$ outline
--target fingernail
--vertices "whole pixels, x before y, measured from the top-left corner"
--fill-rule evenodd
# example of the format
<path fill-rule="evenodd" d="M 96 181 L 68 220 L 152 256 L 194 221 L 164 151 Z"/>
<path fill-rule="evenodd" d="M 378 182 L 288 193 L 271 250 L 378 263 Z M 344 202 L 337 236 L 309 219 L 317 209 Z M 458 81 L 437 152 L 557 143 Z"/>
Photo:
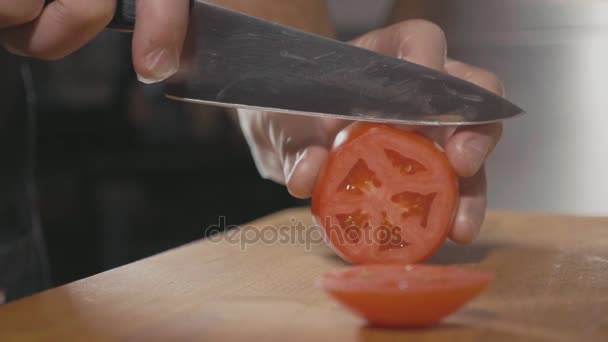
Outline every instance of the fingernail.
<path fill-rule="evenodd" d="M 175 74 L 179 67 L 179 55 L 171 49 L 158 49 L 148 53 L 144 59 L 144 68 L 148 71 L 148 75 L 144 76 L 139 74 L 137 76 L 139 81 L 146 84 L 149 84 L 163 81 Z"/>
<path fill-rule="evenodd" d="M 470 164 L 471 174 L 475 174 L 480 169 L 484 162 L 489 152 L 492 145 L 492 140 L 490 137 L 482 136 L 478 136 L 469 140 L 465 141 L 463 149 L 464 153 Z"/>

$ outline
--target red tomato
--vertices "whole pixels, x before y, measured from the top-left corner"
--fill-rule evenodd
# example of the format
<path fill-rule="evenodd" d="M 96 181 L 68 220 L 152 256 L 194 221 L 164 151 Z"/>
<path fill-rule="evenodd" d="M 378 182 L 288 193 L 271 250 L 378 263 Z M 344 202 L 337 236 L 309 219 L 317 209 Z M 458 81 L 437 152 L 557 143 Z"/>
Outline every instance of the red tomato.
<path fill-rule="evenodd" d="M 317 222 L 324 230 L 334 251 L 347 261 L 357 264 L 385 263 L 398 264 L 408 264 L 420 262 L 431 256 L 446 239 L 453 222 L 458 202 L 458 180 L 444 152 L 431 140 L 417 133 L 404 131 L 384 124 L 356 123 L 338 136 L 324 167 L 320 172 L 312 200 L 312 212 Z"/>
<path fill-rule="evenodd" d="M 454 312 L 483 291 L 494 278 L 492 273 L 466 270 L 462 268 L 447 266 L 417 265 L 362 265 L 347 267 L 323 274 L 318 285 L 347 308 L 364 318 L 372 325 L 395 328 L 420 328 L 432 325 Z"/>

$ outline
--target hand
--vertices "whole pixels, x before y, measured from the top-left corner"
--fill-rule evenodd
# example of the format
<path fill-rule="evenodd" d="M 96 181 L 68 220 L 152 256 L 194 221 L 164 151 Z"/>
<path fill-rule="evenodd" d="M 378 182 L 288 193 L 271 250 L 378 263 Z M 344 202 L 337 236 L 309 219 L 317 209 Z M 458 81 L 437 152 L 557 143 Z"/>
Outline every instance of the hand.
<path fill-rule="evenodd" d="M 253 112 L 242 109 L 239 113 L 239 121 L 259 171 L 263 177 L 286 185 L 292 195 L 299 198 L 310 197 L 320 168 L 328 155 L 328 150 L 338 132 L 351 122 L 341 120 L 304 117 L 265 112 Z M 455 242 L 470 243 L 478 233 L 484 218 L 486 206 L 486 181 L 484 167 L 484 161 L 494 148 L 500 138 L 502 129 L 499 124 L 454 128 L 418 128 L 422 132 L 431 137 L 444 147 L 454 169 L 460 177 L 460 205 L 450 237 Z M 445 35 L 439 27 L 429 22 L 418 20 L 411 20 L 369 33 L 351 42 L 358 46 L 414 62 L 461 78 L 486 88 L 498 94 L 504 93 L 500 81 L 490 72 L 446 58 L 446 42 Z"/>
<path fill-rule="evenodd" d="M 60 59 L 79 49 L 106 27 L 114 16 L 116 5 L 116 0 L 56 0 L 45 6 L 45 0 L 0 0 L 0 44 L 9 51 L 19 55 L 50 60 Z M 133 36 L 132 52 L 134 68 L 142 82 L 149 83 L 161 81 L 173 75 L 179 67 L 179 58 L 186 32 L 189 4 L 189 0 L 138 0 L 136 25 Z"/>

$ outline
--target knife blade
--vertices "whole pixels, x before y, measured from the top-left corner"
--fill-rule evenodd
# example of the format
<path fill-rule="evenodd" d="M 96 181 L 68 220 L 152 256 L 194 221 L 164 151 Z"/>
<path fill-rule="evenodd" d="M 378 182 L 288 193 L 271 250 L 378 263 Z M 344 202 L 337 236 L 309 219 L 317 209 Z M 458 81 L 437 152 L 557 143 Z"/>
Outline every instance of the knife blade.
<path fill-rule="evenodd" d="M 243 108 L 292 114 L 331 117 L 353 120 L 422 125 L 466 125 L 496 122 L 524 114 L 523 110 L 509 101 L 479 86 L 423 66 L 393 57 L 383 55 L 339 41 L 316 35 L 234 11 L 200 0 L 192 1 L 187 37 L 181 57 L 180 70 L 165 82 L 165 93 L 169 99 L 232 108 Z M 131 27 L 135 19 L 134 0 L 119 1 L 117 14 L 111 26 L 123 30 Z"/>

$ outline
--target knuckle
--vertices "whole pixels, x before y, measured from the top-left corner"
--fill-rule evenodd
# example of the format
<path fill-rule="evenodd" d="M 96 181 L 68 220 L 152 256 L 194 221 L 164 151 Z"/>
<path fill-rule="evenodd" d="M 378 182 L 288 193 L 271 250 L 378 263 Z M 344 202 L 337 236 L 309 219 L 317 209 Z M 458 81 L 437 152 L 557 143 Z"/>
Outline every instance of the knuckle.
<path fill-rule="evenodd" d="M 480 73 L 480 82 L 489 90 L 499 95 L 504 95 L 504 87 L 498 76 L 490 71 L 482 70 Z"/>
<path fill-rule="evenodd" d="M 470 67 L 464 63 L 460 61 L 451 59 L 452 60 L 447 61 L 445 67 L 449 70 L 451 70 L 453 74 L 463 75 L 462 77 L 466 79 L 468 77 L 470 78 L 473 74 L 473 73 Z"/>
<path fill-rule="evenodd" d="M 109 22 L 113 17 L 115 9 L 115 1 L 110 0 L 82 1 L 72 1 L 68 2 L 59 0 L 53 2 L 55 16 L 55 20 L 60 23 L 73 23 L 77 25 L 82 25 L 99 24 Z"/>
<path fill-rule="evenodd" d="M 98 1 L 88 2 L 87 6 L 89 7 L 88 14 L 90 21 L 99 21 L 105 23 L 109 22 L 113 17 L 115 12 L 116 4 L 115 0 L 96 0 Z"/>
<path fill-rule="evenodd" d="M 471 66 L 463 63 L 457 62 L 460 65 L 452 65 L 460 69 L 460 72 L 459 72 L 464 80 L 471 82 L 492 92 L 498 95 L 504 95 L 504 88 L 502 83 L 496 74 L 481 68 Z"/>
<path fill-rule="evenodd" d="M 438 70 L 443 70 L 447 53 L 447 44 L 445 35 L 442 29 L 436 24 L 430 21 L 419 19 L 404 22 L 398 31 L 398 39 L 400 43 L 398 50 L 398 57 L 408 59 L 416 63 Z"/>
<path fill-rule="evenodd" d="M 362 48 L 374 50 L 378 44 L 378 41 L 379 31 L 373 31 L 359 37 L 352 42 L 355 45 Z"/>
<path fill-rule="evenodd" d="M 503 135 L 504 129 L 503 124 L 501 123 L 499 123 L 495 125 L 495 130 L 494 135 L 496 139 L 497 142 L 501 140 Z"/>
<path fill-rule="evenodd" d="M 415 19 L 411 21 L 411 24 L 415 26 L 417 30 L 423 32 L 429 36 L 436 37 L 442 40 L 446 40 L 446 36 L 444 30 L 440 26 L 433 22 L 428 20 L 420 19 Z"/>
<path fill-rule="evenodd" d="M 483 126 L 480 126 L 479 130 L 477 130 L 478 133 L 489 137 L 492 139 L 492 144 L 488 152 L 488 155 L 492 154 L 502 138 L 503 134 L 503 130 L 504 128 L 502 123 L 494 123 L 496 124 L 491 124 Z"/>
<path fill-rule="evenodd" d="M 3 22 L 0 22 L 0 26 L 8 26 L 24 24 L 32 21 L 36 19 L 40 14 L 44 6 L 44 2 L 41 0 L 25 0 L 18 5 L 11 8 L 7 10 L 3 10 L 0 16 Z"/>
<path fill-rule="evenodd" d="M 501 96 L 504 95 L 505 91 L 503 84 L 496 74 L 487 70 L 455 60 L 451 60 L 446 63 L 445 67 L 451 74 L 463 79 L 464 80 L 475 84 Z"/>

